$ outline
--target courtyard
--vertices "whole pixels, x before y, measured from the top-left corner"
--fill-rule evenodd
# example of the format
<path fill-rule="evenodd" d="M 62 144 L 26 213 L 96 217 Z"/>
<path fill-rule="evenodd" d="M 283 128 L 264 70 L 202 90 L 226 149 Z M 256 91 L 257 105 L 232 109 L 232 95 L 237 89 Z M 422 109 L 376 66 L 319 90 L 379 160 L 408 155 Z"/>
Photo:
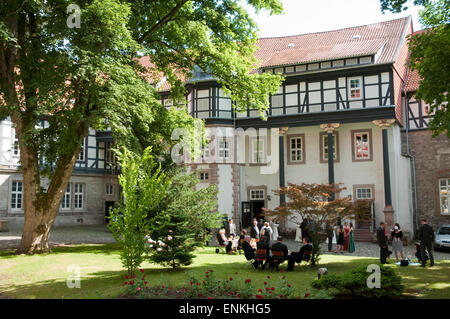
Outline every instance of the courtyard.
<path fill-rule="evenodd" d="M 32 299 L 75 298 L 119 298 L 126 273 L 122 267 L 119 254 L 121 248 L 114 241 L 107 228 L 103 226 L 82 226 L 84 227 L 54 228 L 51 238 L 53 253 L 32 256 L 14 255 L 13 248 L 20 240 L 20 233 L 15 231 L 0 234 L 0 298 L 28 298 Z M 376 244 L 368 243 L 356 243 L 357 250 L 353 254 L 345 253 L 344 255 L 325 252 L 316 266 L 297 265 L 294 272 L 285 273 L 286 264 L 281 265 L 279 273 L 273 270 L 257 271 L 248 266 L 243 255 L 216 254 L 214 247 L 198 248 L 195 253 L 196 257 L 191 265 L 175 271 L 145 261 L 141 266 L 146 274 L 149 284 L 153 286 L 181 287 L 189 284 L 190 278 L 203 276 L 206 271 L 213 269 L 217 278 L 232 278 L 238 283 L 250 278 L 255 289 L 264 287 L 263 283 L 270 275 L 275 282 L 284 277 L 301 296 L 310 289 L 310 282 L 317 278 L 317 267 L 327 267 L 329 274 L 340 274 L 359 266 L 364 266 L 378 262 L 378 253 Z M 409 267 L 399 267 L 393 264 L 387 266 L 395 269 L 402 278 L 405 288 L 403 298 L 448 298 L 450 294 L 450 254 L 446 252 L 436 252 L 436 264 L 433 268 Z M 80 266 L 81 288 L 67 288 L 67 280 L 71 274 L 67 268 L 72 265 Z M 285 240 L 290 250 L 297 250 L 300 245 L 292 240 Z M 406 246 L 406 255 L 413 246 Z"/>

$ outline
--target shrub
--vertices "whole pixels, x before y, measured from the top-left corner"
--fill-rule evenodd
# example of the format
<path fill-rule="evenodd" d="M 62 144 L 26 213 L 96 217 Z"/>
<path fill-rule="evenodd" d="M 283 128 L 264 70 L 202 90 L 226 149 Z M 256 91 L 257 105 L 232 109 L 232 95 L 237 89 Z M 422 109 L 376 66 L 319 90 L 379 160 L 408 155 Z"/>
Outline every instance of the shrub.
<path fill-rule="evenodd" d="M 334 290 L 334 294 L 337 298 L 348 296 L 359 298 L 368 298 L 395 297 L 401 295 L 403 288 L 401 282 L 401 278 L 393 269 L 384 266 L 380 266 L 381 284 L 381 288 L 369 288 L 367 285 L 367 279 L 370 274 L 367 270 L 367 266 L 362 266 L 341 275 L 327 275 L 318 280 L 313 281 L 311 284 L 313 288 L 320 289 Z"/>

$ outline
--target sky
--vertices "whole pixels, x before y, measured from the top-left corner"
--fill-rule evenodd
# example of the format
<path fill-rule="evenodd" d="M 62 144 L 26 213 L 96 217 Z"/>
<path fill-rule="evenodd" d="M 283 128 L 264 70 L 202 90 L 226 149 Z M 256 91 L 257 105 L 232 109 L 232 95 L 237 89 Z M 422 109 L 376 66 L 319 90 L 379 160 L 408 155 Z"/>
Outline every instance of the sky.
<path fill-rule="evenodd" d="M 267 11 L 261 11 L 257 15 L 251 6 L 245 6 L 260 28 L 259 37 L 274 37 L 326 31 L 380 22 L 399 18 L 411 15 L 412 17 L 414 32 L 423 28 L 418 21 L 418 12 L 422 7 L 412 6 L 412 0 L 409 1 L 408 10 L 396 14 L 388 12 L 384 14 L 381 12 L 379 0 L 281 0 L 284 8 L 284 14 L 277 16 L 270 16 Z"/>

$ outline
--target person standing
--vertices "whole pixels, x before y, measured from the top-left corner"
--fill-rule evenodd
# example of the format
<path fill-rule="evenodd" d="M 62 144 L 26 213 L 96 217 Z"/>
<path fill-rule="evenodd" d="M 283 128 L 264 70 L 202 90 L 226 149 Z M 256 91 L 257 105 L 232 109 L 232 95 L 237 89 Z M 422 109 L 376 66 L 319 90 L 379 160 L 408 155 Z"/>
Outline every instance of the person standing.
<path fill-rule="evenodd" d="M 228 219 L 227 227 L 226 228 L 227 236 L 234 235 L 232 236 L 236 236 L 236 228 L 235 224 L 234 224 L 232 219 Z"/>
<path fill-rule="evenodd" d="M 270 243 L 270 239 L 271 241 L 272 239 L 273 230 L 270 227 L 268 222 L 265 222 L 263 227 L 261 228 L 260 232 L 260 236 L 267 236 Z"/>
<path fill-rule="evenodd" d="M 306 231 L 307 223 L 308 223 L 307 218 L 304 218 L 301 223 L 300 226 L 301 231 L 301 235 L 302 239 L 307 237 L 307 229 Z"/>
<path fill-rule="evenodd" d="M 255 239 L 259 239 L 259 236 L 260 232 L 258 226 L 257 220 L 255 218 L 251 227 L 250 232 L 251 238 Z"/>
<path fill-rule="evenodd" d="M 404 258 L 403 245 L 402 241 L 403 235 L 403 234 L 398 223 L 395 223 L 394 228 L 391 232 L 392 244 L 392 249 L 395 254 L 396 262 L 398 262 L 398 255 L 400 252 L 402 260 Z"/>
<path fill-rule="evenodd" d="M 421 219 L 421 225 L 418 231 L 418 238 L 420 243 L 421 257 L 421 266 L 424 267 L 426 266 L 426 258 L 427 254 L 430 261 L 430 266 L 434 266 L 434 258 L 432 252 L 432 245 L 435 238 L 434 231 L 432 227 L 428 224 L 427 223 L 426 219 Z"/>
<path fill-rule="evenodd" d="M 347 251 L 348 251 L 349 244 L 350 230 L 350 229 L 347 222 L 345 222 L 344 225 L 344 250 Z"/>
<path fill-rule="evenodd" d="M 278 222 L 271 222 L 271 224 L 270 225 L 273 231 L 272 238 L 273 236 L 273 239 L 280 237 L 279 236 L 278 230 L 279 224 Z"/>
<path fill-rule="evenodd" d="M 385 231 L 386 224 L 384 222 L 380 222 L 380 226 L 377 230 L 377 241 L 380 248 L 380 263 L 383 264 L 387 264 L 388 251 L 388 247 L 387 238 Z"/>
<path fill-rule="evenodd" d="M 355 251 L 354 234 L 354 227 L 352 223 L 350 223 L 349 232 L 349 237 L 348 252 L 353 253 Z"/>
<path fill-rule="evenodd" d="M 340 251 L 342 255 L 344 247 L 344 232 L 342 224 L 338 226 L 337 233 L 337 238 L 336 251 L 337 254 L 339 250 Z"/>
<path fill-rule="evenodd" d="M 331 252 L 332 250 L 332 246 L 334 234 L 334 230 L 332 226 L 328 223 L 327 222 L 325 229 L 327 235 L 328 243 L 328 251 Z"/>

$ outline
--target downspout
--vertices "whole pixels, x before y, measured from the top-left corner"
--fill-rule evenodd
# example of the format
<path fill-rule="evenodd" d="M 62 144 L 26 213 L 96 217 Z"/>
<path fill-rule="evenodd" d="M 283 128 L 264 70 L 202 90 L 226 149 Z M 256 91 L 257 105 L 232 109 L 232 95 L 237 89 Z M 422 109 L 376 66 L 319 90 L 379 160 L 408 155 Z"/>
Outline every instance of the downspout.
<path fill-rule="evenodd" d="M 404 81 L 402 87 L 402 92 L 404 96 L 404 108 L 406 115 L 406 122 L 405 124 L 406 128 L 405 133 L 406 131 L 406 154 L 401 155 L 410 159 L 411 167 L 411 176 L 413 185 L 412 189 L 413 203 L 413 223 L 414 221 L 413 237 L 410 239 L 414 238 L 416 232 L 419 226 L 417 207 L 417 197 L 416 174 L 415 157 L 410 153 L 409 138 L 409 112 L 407 102 L 406 81 Z M 409 70 L 407 69 L 406 74 L 406 78 Z"/>

